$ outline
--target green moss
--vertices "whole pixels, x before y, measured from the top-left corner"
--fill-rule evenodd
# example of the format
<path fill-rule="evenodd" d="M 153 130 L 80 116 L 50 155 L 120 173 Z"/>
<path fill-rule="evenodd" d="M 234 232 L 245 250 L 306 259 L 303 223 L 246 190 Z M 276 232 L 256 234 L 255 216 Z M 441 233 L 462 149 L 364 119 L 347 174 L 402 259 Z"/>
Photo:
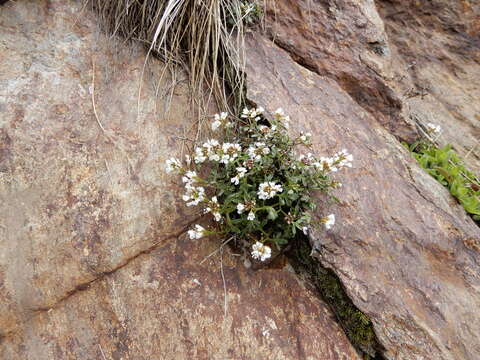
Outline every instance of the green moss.
<path fill-rule="evenodd" d="M 342 327 L 350 341 L 363 356 L 365 360 L 381 359 L 382 357 L 378 352 L 381 348 L 378 342 L 370 319 L 356 307 L 347 295 L 339 279 L 332 271 L 321 266 L 314 258 L 310 256 L 311 249 L 306 238 L 299 238 L 287 254 L 296 270 L 302 272 L 307 275 L 310 281 L 314 284 L 322 299 L 329 305 L 336 316 L 338 322 Z"/>

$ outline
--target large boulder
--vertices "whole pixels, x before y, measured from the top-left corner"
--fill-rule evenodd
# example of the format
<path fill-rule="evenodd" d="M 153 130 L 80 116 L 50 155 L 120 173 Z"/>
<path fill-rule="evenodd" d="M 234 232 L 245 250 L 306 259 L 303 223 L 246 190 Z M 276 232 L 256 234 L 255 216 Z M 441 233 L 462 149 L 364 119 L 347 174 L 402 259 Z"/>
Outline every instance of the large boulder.
<path fill-rule="evenodd" d="M 35 1 L 19 0 L 6 3 L 0 11 L 0 359 L 25 359 L 326 359 L 360 359 L 325 304 L 283 263 L 272 269 L 256 272 L 245 268 L 239 258 L 225 249 L 223 256 L 218 253 L 202 263 L 220 244 L 213 239 L 195 242 L 185 237 L 185 229 L 199 216 L 179 201 L 181 188 L 164 173 L 164 161 L 171 156 L 179 156 L 188 148 L 183 138 L 193 138 L 197 128 L 197 117 L 190 109 L 190 95 L 183 73 L 172 79 L 167 68 L 158 60 L 149 58 L 144 71 L 145 53 L 142 47 L 128 45 L 104 35 L 95 17 L 81 1 L 43 0 Z"/>
<path fill-rule="evenodd" d="M 441 125 L 444 131 L 443 135 L 439 140 L 440 144 L 451 143 L 460 154 L 467 157 L 467 162 L 473 171 L 480 171 L 480 106 L 478 100 L 480 93 L 480 47 L 479 26 L 480 6 L 478 2 L 438 0 L 429 1 L 403 0 L 353 0 L 313 1 L 266 0 L 265 34 L 280 47 L 286 50 L 295 61 L 320 75 L 334 79 L 360 106 L 369 112 L 397 138 L 411 142 L 417 138 L 416 123 L 425 124 L 429 122 Z"/>
<path fill-rule="evenodd" d="M 411 116 L 421 121 L 440 124 L 445 131 L 439 140 L 441 144 L 451 143 L 460 154 L 464 156 L 470 168 L 480 174 L 480 89 L 480 3 L 476 1 L 459 1 L 437 0 L 425 2 L 410 1 L 378 1 L 378 11 L 384 21 L 396 75 L 393 80 L 399 92 L 403 92 L 405 104 L 411 109 Z"/>
<path fill-rule="evenodd" d="M 343 88 L 345 84 L 335 77 L 314 72 L 314 62 L 318 55 L 319 67 L 327 60 L 314 49 L 301 43 L 305 39 L 298 33 L 319 34 L 327 24 L 320 22 L 309 23 L 307 13 L 323 6 L 321 2 L 301 9 L 300 2 L 278 1 L 277 8 L 286 12 L 277 13 L 278 24 L 285 21 L 285 32 L 296 33 L 287 52 L 259 33 L 249 39 L 246 51 L 248 55 L 246 71 L 248 90 L 248 99 L 272 112 L 280 106 L 292 117 L 292 132 L 308 131 L 314 134 L 313 151 L 319 155 L 329 155 L 346 147 L 355 157 L 353 169 L 338 175 L 343 186 L 336 195 L 342 200 L 337 205 L 325 204 L 323 198 L 319 198 L 320 205 L 315 216 L 322 217 L 332 212 L 337 216 L 337 224 L 329 232 L 313 230 L 309 238 L 322 264 L 331 269 L 339 276 L 353 302 L 371 318 L 380 343 L 385 347 L 384 357 L 388 359 L 474 360 L 480 358 L 480 314 L 480 229 L 442 186 L 419 167 L 406 150 L 384 126 L 387 122 L 374 116 L 375 112 Z M 322 49 L 336 48 L 337 42 L 316 43 Z M 304 14 L 303 25 L 287 21 Z M 303 53 L 307 48 L 311 55 L 306 69 Z M 313 34 L 304 41 L 316 41 Z M 389 121 L 396 122 L 394 113 Z M 295 53 L 298 40 L 299 52 Z"/>

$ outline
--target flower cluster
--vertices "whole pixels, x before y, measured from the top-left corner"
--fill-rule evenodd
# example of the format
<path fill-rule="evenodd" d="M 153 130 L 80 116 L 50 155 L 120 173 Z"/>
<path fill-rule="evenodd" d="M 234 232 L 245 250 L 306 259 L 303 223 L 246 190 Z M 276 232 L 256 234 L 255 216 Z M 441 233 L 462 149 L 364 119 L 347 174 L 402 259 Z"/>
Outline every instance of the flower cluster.
<path fill-rule="evenodd" d="M 265 261 L 267 259 L 271 257 L 271 248 L 265 245 L 260 242 L 256 242 L 252 247 L 252 253 L 251 253 L 253 258 L 261 261 Z"/>
<path fill-rule="evenodd" d="M 235 160 L 238 156 L 242 149 L 240 145 L 236 143 L 228 143 L 228 142 L 221 144 L 215 139 L 210 139 L 201 146 L 195 149 L 195 153 L 194 160 L 196 164 L 201 164 L 208 160 L 225 164 L 227 164 Z"/>
<path fill-rule="evenodd" d="M 325 172 L 336 172 L 340 170 L 345 167 L 352 167 L 353 156 L 347 152 L 348 151 L 344 149 L 331 157 L 320 157 L 319 161 L 312 162 L 312 159 L 311 154 L 308 154 L 308 156 L 301 159 L 300 161 L 305 162 L 305 161 L 313 163 L 314 166 L 320 169 Z"/>
<path fill-rule="evenodd" d="M 211 126 L 213 131 L 215 131 L 221 127 L 229 128 L 233 126 L 233 124 L 229 121 L 228 120 L 228 113 L 224 112 L 223 112 L 219 114 L 215 114 L 214 119 L 214 120 Z"/>
<path fill-rule="evenodd" d="M 189 237 L 192 239 L 199 239 L 203 237 L 206 233 L 206 231 L 202 226 L 197 224 L 198 225 L 195 225 L 194 229 L 189 230 L 188 233 Z"/>
<path fill-rule="evenodd" d="M 270 152 L 270 150 L 266 144 L 262 142 L 256 142 L 248 148 L 248 153 L 250 157 L 250 159 L 257 161 L 261 159 L 263 155 L 268 155 Z"/>
<path fill-rule="evenodd" d="M 251 258 L 262 262 L 272 257 L 274 248 L 279 251 L 295 236 L 298 230 L 306 234 L 314 223 L 310 216 L 316 205 L 310 193 L 313 189 L 328 193 L 330 189 L 338 187 L 339 183 L 330 178 L 330 174 L 352 166 L 353 156 L 344 149 L 330 157 L 317 157 L 310 152 L 295 156 L 297 146 L 312 149 L 311 134 L 302 132 L 295 138 L 290 137 L 289 125 L 290 119 L 281 108 L 277 110 L 268 119 L 263 108 L 245 108 L 241 114 L 237 133 L 232 134 L 233 120 L 227 113 L 221 113 L 214 116 L 211 125 L 212 130 L 217 132 L 222 131 L 223 143 L 216 139 L 210 139 L 194 149 L 193 162 L 189 155 L 185 157 L 184 165 L 179 159 L 172 158 L 166 161 L 166 171 L 180 173 L 185 187 L 183 198 L 187 206 L 201 206 L 204 213 L 212 215 L 214 221 L 209 229 L 196 224 L 188 233 L 190 239 L 197 239 L 210 234 L 228 235 L 238 239 L 247 240 L 251 247 Z M 331 214 L 320 218 L 319 222 L 329 231 L 335 223 L 335 215 Z M 199 176 L 206 172 L 201 170 L 203 165 L 208 165 L 207 176 Z"/>
<path fill-rule="evenodd" d="M 259 189 L 257 193 L 259 199 L 265 200 L 273 198 L 276 194 L 282 192 L 283 190 L 282 186 L 273 182 L 264 182 L 259 185 Z"/>

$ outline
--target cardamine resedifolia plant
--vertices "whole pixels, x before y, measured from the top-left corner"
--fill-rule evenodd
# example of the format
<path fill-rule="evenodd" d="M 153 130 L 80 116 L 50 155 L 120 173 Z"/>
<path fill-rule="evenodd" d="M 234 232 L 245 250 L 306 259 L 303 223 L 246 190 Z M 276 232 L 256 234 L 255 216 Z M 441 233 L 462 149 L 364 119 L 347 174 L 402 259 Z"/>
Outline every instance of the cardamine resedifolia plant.
<path fill-rule="evenodd" d="M 311 147 L 311 133 L 301 134 L 293 138 L 289 136 L 289 118 L 282 109 L 278 109 L 270 121 L 264 117 L 262 108 L 245 108 L 235 125 L 228 113 L 215 114 L 211 127 L 214 132 L 219 132 L 224 142 L 211 138 L 195 149 L 193 160 L 188 154 L 183 162 L 174 158 L 167 160 L 166 171 L 180 174 L 185 187 L 183 198 L 187 206 L 198 206 L 213 217 L 212 227 L 206 228 L 196 224 L 188 233 L 191 239 L 198 239 L 207 235 L 216 234 L 241 240 L 255 260 L 264 261 L 272 257 L 272 247 L 279 252 L 300 231 L 307 234 L 311 225 L 323 224 L 328 230 L 335 224 L 335 215 L 331 214 L 313 223 L 310 213 L 317 207 L 310 193 L 315 190 L 326 193 L 342 185 L 330 177 L 331 173 L 352 166 L 353 157 L 345 149 L 329 157 L 317 157 L 307 150 Z M 208 166 L 208 176 L 199 176 L 203 166 Z M 296 152 L 297 148 L 304 148 L 304 152 Z"/>

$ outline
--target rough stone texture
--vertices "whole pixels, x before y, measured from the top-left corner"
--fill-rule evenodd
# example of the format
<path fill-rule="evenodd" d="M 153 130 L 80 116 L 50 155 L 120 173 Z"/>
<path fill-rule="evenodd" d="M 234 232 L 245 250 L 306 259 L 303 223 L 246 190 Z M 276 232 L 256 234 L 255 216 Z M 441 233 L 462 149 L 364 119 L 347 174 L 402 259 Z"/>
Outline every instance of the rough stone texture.
<path fill-rule="evenodd" d="M 1 221 L 0 254 L 1 282 L 3 286 L 0 316 L 3 332 L 7 331 L 31 312 L 49 307 L 77 286 L 119 266 L 136 254 L 160 239 L 174 236 L 193 218 L 176 199 L 175 188 L 163 170 L 163 164 L 168 155 L 180 152 L 181 143 L 174 140 L 174 134 L 180 134 L 191 125 L 177 121 L 189 117 L 186 89 L 178 86 L 172 111 L 166 117 L 155 111 L 155 106 L 164 107 L 164 100 L 156 102 L 154 82 L 163 68 L 149 65 L 143 84 L 140 113 L 137 119 L 137 91 L 145 54 L 139 49 L 116 48 L 99 30 L 92 17 L 80 12 L 77 3 L 44 1 L 29 3 L 20 1 L 3 5 L 1 17 L 0 128 L 2 140 L 0 164 L 0 205 Z M 91 100 L 93 67 L 95 61 L 96 82 L 95 87 L 97 113 L 105 132 L 101 130 L 95 119 Z"/>
<path fill-rule="evenodd" d="M 321 205 L 316 216 L 321 217 L 333 212 L 339 221 L 331 231 L 315 231 L 309 236 L 322 264 L 334 270 L 344 284 L 349 295 L 357 306 L 370 317 L 380 342 L 386 349 L 384 356 L 388 359 L 474 360 L 480 358 L 480 316 L 478 312 L 480 305 L 480 230 L 442 186 L 420 168 L 398 141 L 390 134 L 363 104 L 344 90 L 345 85 L 340 79 L 317 75 L 293 60 L 300 61 L 258 34 L 255 39 L 250 39 L 247 48 L 247 69 L 248 99 L 264 107 L 271 112 L 281 106 L 291 116 L 293 131 L 308 131 L 314 134 L 314 152 L 322 156 L 346 148 L 355 156 L 354 167 L 340 177 L 344 185 L 338 196 L 342 202 L 323 211 Z M 289 20 L 298 15 L 297 2 L 277 1 L 277 8 L 287 12 L 278 14 L 291 33 L 298 30 Z M 302 40 L 302 36 L 294 35 L 293 40 L 299 42 L 300 50 L 309 48 Z M 326 25 L 320 21 L 319 33 Z M 289 51 L 292 55 L 296 49 L 291 47 Z M 317 2 L 312 7 L 324 6 Z"/>
<path fill-rule="evenodd" d="M 88 289 L 77 292 L 50 311 L 43 311 L 30 321 L 23 331 L 5 340 L 0 347 L 0 358 L 5 359 L 59 360 L 70 359 L 103 359 L 102 351 L 106 359 L 169 359 L 173 360 L 192 359 L 322 359 L 360 360 L 340 328 L 332 320 L 332 315 L 311 291 L 304 287 L 287 268 L 254 272 L 245 270 L 238 258 L 224 252 L 223 269 L 227 294 L 227 316 L 224 318 L 224 292 L 219 260 L 198 265 L 204 258 L 218 247 L 218 242 L 207 241 L 196 243 L 182 236 L 167 241 L 150 253 L 139 256 L 127 266 L 91 284 Z"/>
<path fill-rule="evenodd" d="M 395 70 L 394 80 L 398 88 L 404 95 L 406 105 L 411 109 L 412 116 L 422 121 L 440 124 L 444 130 L 444 134 L 440 139 L 440 143 L 452 143 L 462 156 L 469 154 L 467 160 L 470 167 L 480 174 L 480 91 L 480 3 L 476 1 L 458 1 L 436 0 L 427 2 L 413 1 L 379 1 L 379 12 L 385 23 L 393 61 L 392 66 Z"/>
<path fill-rule="evenodd" d="M 32 1 L 7 2 L 0 10 L 0 215 L 0 358 L 5 360 L 24 359 L 316 359 L 360 359 L 326 307 L 285 265 L 265 271 L 247 271 L 235 255 L 225 252 L 222 266 L 217 256 L 200 265 L 200 261 L 219 246 L 218 240 L 195 242 L 185 239 L 185 228 L 196 216 L 177 201 L 180 191 L 163 170 L 165 158 L 182 153 L 183 144 L 178 137 L 195 130 L 195 117 L 190 110 L 187 88 L 181 82 L 173 88 L 168 81 L 157 83 L 164 68 L 158 61 L 150 59 L 143 78 L 139 113 L 137 109 L 137 95 L 145 54 L 139 47 L 128 47 L 102 35 L 94 16 L 78 2 L 56 0 Z M 91 98 L 94 93 L 99 122 L 95 119 Z M 165 113 L 168 94 L 172 95 L 169 113 Z M 95 86 L 91 85 L 95 63 Z M 228 311 L 224 317 L 225 294 Z"/>
<path fill-rule="evenodd" d="M 267 0 L 265 27 L 269 38 L 274 39 L 277 45 L 287 50 L 296 61 L 316 73 L 334 79 L 361 106 L 368 111 L 396 137 L 411 142 L 416 138 L 415 123 L 433 122 L 442 126 L 445 134 L 439 139 L 441 144 L 452 143 L 462 156 L 468 155 L 467 162 L 473 171 L 480 171 L 480 109 L 478 99 L 480 95 L 480 4 L 475 1 L 434 0 L 430 1 L 402 0 L 335 0 L 331 1 L 289 0 Z"/>

